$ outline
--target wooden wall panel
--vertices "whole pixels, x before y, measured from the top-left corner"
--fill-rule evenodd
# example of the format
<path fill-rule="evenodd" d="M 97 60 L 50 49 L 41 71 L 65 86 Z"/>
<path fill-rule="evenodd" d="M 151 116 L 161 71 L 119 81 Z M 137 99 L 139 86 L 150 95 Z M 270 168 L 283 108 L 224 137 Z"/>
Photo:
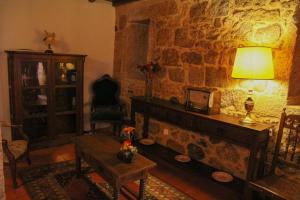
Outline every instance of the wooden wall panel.
<path fill-rule="evenodd" d="M 300 105 L 300 23 L 300 13 L 299 8 L 298 6 L 297 14 L 295 17 L 297 20 L 298 21 L 297 26 L 297 35 L 295 47 L 294 51 L 293 62 L 290 74 L 289 84 L 288 93 L 288 100 L 287 104 L 290 105 Z"/>

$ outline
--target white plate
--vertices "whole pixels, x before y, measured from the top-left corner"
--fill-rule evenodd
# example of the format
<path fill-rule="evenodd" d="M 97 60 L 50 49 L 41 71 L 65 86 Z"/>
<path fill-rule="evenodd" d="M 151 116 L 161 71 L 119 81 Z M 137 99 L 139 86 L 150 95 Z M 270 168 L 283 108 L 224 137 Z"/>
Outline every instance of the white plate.
<path fill-rule="evenodd" d="M 228 173 L 221 171 L 216 171 L 212 173 L 212 178 L 216 180 L 217 181 L 226 183 L 224 182 L 231 182 L 233 180 L 233 176 Z"/>
<path fill-rule="evenodd" d="M 144 138 L 144 139 L 139 140 L 140 143 L 144 145 L 151 145 L 155 143 L 156 142 L 152 139 L 148 138 Z"/>
<path fill-rule="evenodd" d="M 177 160 L 179 162 L 188 162 L 192 159 L 188 156 L 186 155 L 177 155 L 174 157 L 176 161 Z"/>

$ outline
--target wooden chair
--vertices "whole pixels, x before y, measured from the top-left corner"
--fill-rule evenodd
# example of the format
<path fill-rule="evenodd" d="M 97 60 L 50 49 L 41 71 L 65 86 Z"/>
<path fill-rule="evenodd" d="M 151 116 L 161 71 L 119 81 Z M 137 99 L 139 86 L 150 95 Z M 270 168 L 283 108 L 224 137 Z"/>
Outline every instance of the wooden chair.
<path fill-rule="evenodd" d="M 124 104 L 121 103 L 120 98 L 120 87 L 117 81 L 113 79 L 107 74 L 98 79 L 93 83 L 91 88 L 92 92 L 91 114 L 90 119 L 91 132 L 95 135 L 95 127 L 97 122 L 107 122 L 113 124 L 114 132 L 120 132 L 121 127 L 125 116 L 124 109 Z"/>
<path fill-rule="evenodd" d="M 26 158 L 29 165 L 31 164 L 31 162 L 29 156 L 29 145 L 30 145 L 28 136 L 22 132 L 22 125 L 12 125 L 8 123 L 4 122 L 0 122 L 0 128 L 5 127 L 7 127 L 19 129 L 19 131 L 15 131 L 20 135 L 21 139 L 9 141 L 5 140 L 2 140 L 2 146 L 4 154 L 3 153 L 3 158 L 4 164 L 8 165 L 10 170 L 13 183 L 13 187 L 15 188 L 17 187 L 16 172 L 16 165 L 18 161 L 24 159 L 22 158 Z"/>
<path fill-rule="evenodd" d="M 282 113 L 275 145 L 274 155 L 272 161 L 270 169 L 268 174 L 262 178 L 254 181 L 250 181 L 247 185 L 247 190 L 246 194 L 247 199 L 253 199 L 252 195 L 253 191 L 259 192 L 262 196 L 268 197 L 272 199 L 289 200 L 300 200 L 300 169 L 299 171 L 300 161 L 300 115 L 295 115 L 293 114 L 287 115 L 284 108 Z"/>

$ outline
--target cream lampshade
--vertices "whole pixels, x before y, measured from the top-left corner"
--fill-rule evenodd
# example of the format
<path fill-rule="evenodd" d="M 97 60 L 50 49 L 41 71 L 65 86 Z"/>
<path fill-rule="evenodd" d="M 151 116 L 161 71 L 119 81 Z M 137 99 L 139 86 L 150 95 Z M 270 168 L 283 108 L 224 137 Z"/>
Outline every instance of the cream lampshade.
<path fill-rule="evenodd" d="M 241 48 L 238 48 L 236 54 L 232 74 L 233 78 L 243 79 L 262 80 L 267 80 L 274 79 L 274 72 L 272 56 L 272 52 L 271 48 L 265 47 L 245 47 Z M 252 98 L 251 99 L 252 90 L 248 90 L 248 97 L 244 104 L 245 104 L 245 108 L 247 112 L 246 117 L 240 122 L 251 124 L 255 123 L 251 116 L 251 112 L 254 107 L 254 102 Z"/>

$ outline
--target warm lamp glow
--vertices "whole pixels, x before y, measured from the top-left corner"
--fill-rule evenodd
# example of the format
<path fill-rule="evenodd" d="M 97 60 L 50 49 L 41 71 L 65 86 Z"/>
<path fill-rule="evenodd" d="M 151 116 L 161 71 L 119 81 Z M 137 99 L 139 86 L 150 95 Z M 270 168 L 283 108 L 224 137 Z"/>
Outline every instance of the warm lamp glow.
<path fill-rule="evenodd" d="M 236 54 L 235 60 L 233 68 L 232 75 L 233 78 L 252 79 L 260 80 L 273 79 L 274 77 L 274 73 L 272 56 L 272 52 L 271 48 L 263 47 L 245 47 L 241 48 L 238 48 Z"/>
<path fill-rule="evenodd" d="M 274 73 L 272 56 L 272 52 L 271 48 L 263 47 L 246 47 L 242 48 L 238 48 L 236 54 L 235 60 L 232 73 L 232 78 L 248 79 L 265 80 L 274 78 Z M 251 113 L 254 107 L 254 102 L 251 96 L 253 91 L 249 89 L 248 93 L 248 97 L 244 103 L 245 108 L 247 112 L 245 117 L 239 122 L 249 124 L 255 124 L 255 120 L 252 118 Z"/>

